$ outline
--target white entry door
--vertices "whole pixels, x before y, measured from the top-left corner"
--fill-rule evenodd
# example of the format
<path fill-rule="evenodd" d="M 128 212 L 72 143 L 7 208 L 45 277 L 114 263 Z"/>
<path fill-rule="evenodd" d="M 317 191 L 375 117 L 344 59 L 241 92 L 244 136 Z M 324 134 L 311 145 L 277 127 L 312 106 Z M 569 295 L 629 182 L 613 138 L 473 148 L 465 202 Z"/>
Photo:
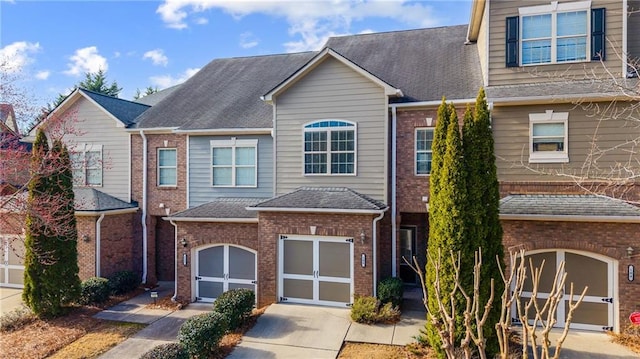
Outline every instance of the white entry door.
<path fill-rule="evenodd" d="M 284 302 L 291 302 L 332 306 L 349 306 L 353 300 L 353 239 L 342 237 L 296 236 L 281 235 L 279 246 L 279 301 Z"/>
<path fill-rule="evenodd" d="M 527 253 L 525 259 L 528 267 L 529 259 L 531 259 L 535 267 L 539 267 L 544 259 L 544 268 L 541 275 L 537 298 L 541 302 L 547 298 L 549 292 L 553 285 L 555 273 L 561 262 L 565 262 L 564 271 L 568 274 L 565 284 L 563 301 L 559 304 L 556 318 L 557 322 L 556 326 L 561 327 L 565 326 L 569 308 L 569 299 L 576 301 L 586 285 L 588 289 L 583 301 L 574 312 L 570 328 L 599 331 L 614 330 L 614 309 L 615 293 L 614 289 L 615 283 L 614 275 L 615 271 L 613 260 L 592 253 L 564 250 L 556 250 L 554 251 L 540 251 Z M 522 296 L 526 299 L 531 297 L 532 284 L 529 279 L 525 283 L 525 291 Z M 570 293 L 570 286 L 573 282 L 574 293 L 572 299 Z M 530 269 L 526 273 L 530 278 Z"/>
<path fill-rule="evenodd" d="M 4 287 L 19 288 L 23 288 L 24 266 L 24 256 L 25 252 L 24 243 L 24 238 L 16 237 L 0 237 L 0 286 Z"/>
<path fill-rule="evenodd" d="M 196 300 L 203 302 L 213 302 L 218 296 L 227 291 L 232 289 L 245 288 L 256 291 L 256 255 L 255 251 L 242 247 L 231 245 L 216 245 L 197 250 L 195 266 L 196 278 Z"/>

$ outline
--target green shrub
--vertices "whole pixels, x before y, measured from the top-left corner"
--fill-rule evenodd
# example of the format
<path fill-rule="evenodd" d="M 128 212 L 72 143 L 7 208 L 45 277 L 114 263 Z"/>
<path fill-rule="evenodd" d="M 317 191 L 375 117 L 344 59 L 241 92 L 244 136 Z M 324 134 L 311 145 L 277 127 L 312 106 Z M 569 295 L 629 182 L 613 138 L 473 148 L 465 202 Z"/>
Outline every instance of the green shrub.
<path fill-rule="evenodd" d="M 189 355 L 183 346 L 179 343 L 165 343 L 157 346 L 143 354 L 140 359 L 189 359 Z"/>
<path fill-rule="evenodd" d="M 29 308 L 22 305 L 0 316 L 0 332 L 8 332 L 16 330 L 32 322 L 37 318 Z"/>
<path fill-rule="evenodd" d="M 114 273 L 114 274 L 108 278 L 111 286 L 112 293 L 117 295 L 126 293 L 131 291 L 135 289 L 139 286 L 141 281 L 136 272 L 125 270 Z"/>
<path fill-rule="evenodd" d="M 224 315 L 215 311 L 202 314 L 190 318 L 183 323 L 179 330 L 178 337 L 178 341 L 187 352 L 191 358 L 208 358 L 218 347 L 220 341 L 227 331 L 228 323 Z"/>
<path fill-rule="evenodd" d="M 402 303 L 404 290 L 404 286 L 402 280 L 397 277 L 389 277 L 384 279 L 378 283 L 378 293 L 377 298 L 383 303 L 387 303 L 391 302 L 395 306 L 400 307 Z"/>
<path fill-rule="evenodd" d="M 225 292 L 219 296 L 214 303 L 213 310 L 222 314 L 226 317 L 229 325 L 228 330 L 234 330 L 241 326 L 251 314 L 255 303 L 255 294 L 252 290 L 246 289 L 235 289 Z"/>
<path fill-rule="evenodd" d="M 100 277 L 91 277 L 81 283 L 80 305 L 81 304 L 85 305 L 90 304 L 99 304 L 105 302 L 109 297 L 111 292 L 111 288 L 108 279 Z"/>
<path fill-rule="evenodd" d="M 384 323 L 396 323 L 400 318 L 400 310 L 390 302 L 383 305 L 377 298 L 369 296 L 356 296 L 354 299 L 354 303 L 351 310 L 351 319 L 356 322 L 365 324 Z"/>

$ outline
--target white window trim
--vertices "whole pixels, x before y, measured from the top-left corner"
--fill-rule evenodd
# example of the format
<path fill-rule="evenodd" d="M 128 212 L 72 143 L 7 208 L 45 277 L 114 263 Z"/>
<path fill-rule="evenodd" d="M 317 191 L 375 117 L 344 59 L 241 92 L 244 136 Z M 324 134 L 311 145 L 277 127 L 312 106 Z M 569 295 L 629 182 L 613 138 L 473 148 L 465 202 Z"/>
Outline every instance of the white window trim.
<path fill-rule="evenodd" d="M 84 184 L 75 184 L 74 182 L 74 187 L 103 187 L 104 183 L 104 172 L 103 145 L 99 144 L 82 143 L 78 143 L 69 147 L 69 153 L 83 153 L 83 157 L 85 160 L 85 162 L 82 167 L 84 171 L 83 177 L 84 179 Z M 101 174 L 100 177 L 100 184 L 87 184 L 87 169 L 94 169 L 91 167 L 87 168 L 86 163 L 86 152 L 99 152 L 100 161 L 99 165 Z M 74 166 L 72 161 L 71 165 L 73 173 Z M 97 166 L 94 168 L 97 169 Z"/>
<path fill-rule="evenodd" d="M 357 176 L 358 140 L 357 141 L 358 134 L 357 127 L 357 123 L 351 121 L 339 119 L 320 119 L 322 120 L 317 120 L 303 124 L 302 141 L 302 176 Z M 331 131 L 344 131 L 347 130 L 354 130 L 354 169 L 353 173 L 331 173 L 331 156 L 332 152 L 330 149 L 330 145 Z M 319 132 L 324 131 L 327 133 L 327 173 L 305 173 L 305 156 L 306 152 L 304 147 L 306 142 L 304 140 L 306 132 Z M 319 122 L 323 122 L 326 121 L 337 121 L 352 124 L 354 127 L 326 127 L 306 128 L 308 125 Z M 342 153 L 346 151 L 338 151 Z"/>
<path fill-rule="evenodd" d="M 568 133 L 569 130 L 568 125 L 568 112 L 553 112 L 553 110 L 546 110 L 545 113 L 535 113 L 529 114 L 529 163 L 569 163 L 568 148 L 569 150 Z M 555 152 L 547 151 L 533 152 L 533 125 L 539 123 L 562 123 L 564 126 L 564 146 L 563 151 L 557 151 Z"/>
<path fill-rule="evenodd" d="M 158 187 L 165 187 L 173 188 L 177 187 L 177 173 L 178 165 L 177 148 L 173 147 L 173 148 L 166 147 L 168 148 L 157 148 L 157 169 L 156 174 L 157 178 L 157 182 L 156 182 Z M 160 166 L 160 151 L 174 151 L 176 155 L 176 166 Z M 170 169 L 174 167 L 176 171 L 175 174 L 175 184 L 160 184 L 160 175 L 161 169 Z"/>
<path fill-rule="evenodd" d="M 563 3 L 558 3 L 558 1 L 553 1 L 548 5 L 544 5 L 525 7 L 519 8 L 519 45 L 519 58 L 520 66 L 536 66 L 554 64 L 564 64 L 590 62 L 591 44 L 591 38 L 590 34 L 591 28 L 591 0 L 582 1 Z M 574 12 L 577 11 L 587 11 L 586 49 L 584 60 L 565 61 L 557 62 L 557 14 L 565 12 Z M 551 14 L 552 18 L 551 23 L 551 62 L 525 64 L 522 63 L 523 29 L 523 17 L 528 16 L 543 15 L 546 14 Z"/>
<path fill-rule="evenodd" d="M 414 133 L 414 175 L 417 176 L 430 176 L 431 173 L 419 174 L 418 172 L 417 163 L 418 147 L 417 149 L 418 141 L 418 131 L 425 130 L 431 130 L 431 133 L 432 132 L 436 131 L 434 127 L 416 127 Z M 421 151 L 424 152 L 429 153 L 433 153 L 431 149 L 430 151 Z"/>
<path fill-rule="evenodd" d="M 240 139 L 232 138 L 229 140 L 210 140 L 210 169 L 209 173 L 210 177 L 210 186 L 216 188 L 258 188 L 258 154 L 257 150 L 258 146 L 258 139 Z M 254 185 L 236 185 L 236 166 L 235 156 L 237 147 L 253 147 L 254 151 L 254 159 L 255 161 L 253 166 L 255 170 L 254 173 Z M 232 185 L 215 185 L 213 175 L 213 148 L 232 148 L 232 161 L 231 165 L 232 173 Z M 251 167 L 249 166 L 239 166 L 242 167 Z"/>

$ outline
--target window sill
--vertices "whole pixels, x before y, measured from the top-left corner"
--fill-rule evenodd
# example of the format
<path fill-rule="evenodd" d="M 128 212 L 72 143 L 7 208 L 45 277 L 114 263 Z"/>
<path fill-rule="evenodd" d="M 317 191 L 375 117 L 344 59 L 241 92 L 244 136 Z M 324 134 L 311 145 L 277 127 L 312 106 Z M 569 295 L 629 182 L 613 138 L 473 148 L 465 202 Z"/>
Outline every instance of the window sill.
<path fill-rule="evenodd" d="M 259 187 L 255 186 L 214 186 L 216 185 L 210 187 L 216 189 L 221 188 L 240 189 L 255 189 Z"/>
<path fill-rule="evenodd" d="M 354 173 L 335 174 L 333 173 L 318 173 L 308 174 L 304 173 L 303 176 L 308 177 L 320 177 L 333 176 L 350 177 L 354 177 L 357 175 Z"/>
<path fill-rule="evenodd" d="M 169 185 L 159 185 L 158 184 L 157 189 L 164 190 L 174 190 L 178 189 L 178 186 L 176 185 L 171 186 Z"/>
<path fill-rule="evenodd" d="M 568 155 L 564 154 L 565 155 L 547 156 L 530 156 L 529 159 L 529 163 L 568 163 L 569 161 Z"/>
<path fill-rule="evenodd" d="M 583 63 L 587 63 L 592 62 L 592 60 L 586 59 L 584 60 L 576 60 L 572 61 L 556 62 L 539 63 L 525 64 L 520 64 L 519 67 L 532 67 L 538 66 L 559 65 L 570 64 Z"/>
<path fill-rule="evenodd" d="M 420 177 L 429 177 L 430 175 L 430 173 L 426 174 L 422 174 L 414 173 L 415 176 Z"/>

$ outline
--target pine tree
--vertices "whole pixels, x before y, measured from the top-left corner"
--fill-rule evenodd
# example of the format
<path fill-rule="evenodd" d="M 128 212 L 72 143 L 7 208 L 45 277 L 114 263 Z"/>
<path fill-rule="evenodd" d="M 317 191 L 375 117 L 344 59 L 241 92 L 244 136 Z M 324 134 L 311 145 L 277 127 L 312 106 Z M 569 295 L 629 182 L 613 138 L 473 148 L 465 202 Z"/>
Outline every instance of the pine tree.
<path fill-rule="evenodd" d="M 35 179 L 30 183 L 26 224 L 25 257 L 25 266 L 23 300 L 38 316 L 47 317 L 61 315 L 65 306 L 78 298 L 80 289 L 80 282 L 78 277 L 77 250 L 77 233 L 74 212 L 74 199 L 69 154 L 61 141 L 56 140 L 51 150 L 48 149 L 47 139 L 43 132 L 39 130 L 33 147 L 32 160 L 32 175 Z"/>

